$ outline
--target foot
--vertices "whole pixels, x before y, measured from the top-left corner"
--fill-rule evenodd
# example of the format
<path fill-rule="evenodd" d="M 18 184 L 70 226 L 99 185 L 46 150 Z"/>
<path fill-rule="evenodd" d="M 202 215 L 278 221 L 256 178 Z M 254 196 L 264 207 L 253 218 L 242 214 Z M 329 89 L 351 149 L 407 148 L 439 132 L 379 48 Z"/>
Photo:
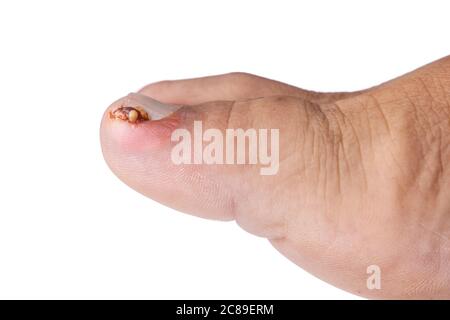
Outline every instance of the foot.
<path fill-rule="evenodd" d="M 304 269 L 334 285 L 359 295 L 376 298 L 450 298 L 450 56 L 379 86 L 353 93 L 315 93 L 253 75 L 237 73 L 189 80 L 165 81 L 146 86 L 138 93 L 168 105 L 169 114 L 147 120 L 132 112 L 132 119 L 113 117 L 125 100 L 119 100 L 107 109 L 101 125 L 101 140 L 104 157 L 114 173 L 127 184 L 139 192 L 166 205 L 187 213 L 211 219 L 234 220 L 244 229 L 256 235 L 268 238 L 275 248 Z M 185 129 L 193 135 L 194 121 L 201 121 L 203 133 L 210 128 L 217 129 L 225 136 L 225 128 L 260 129 L 279 129 L 279 163 L 275 174 L 261 175 L 261 164 L 175 164 L 172 155 L 175 144 L 171 136 L 175 129 Z M 368 273 L 374 265 L 381 273 L 381 288 L 368 286 Z"/>

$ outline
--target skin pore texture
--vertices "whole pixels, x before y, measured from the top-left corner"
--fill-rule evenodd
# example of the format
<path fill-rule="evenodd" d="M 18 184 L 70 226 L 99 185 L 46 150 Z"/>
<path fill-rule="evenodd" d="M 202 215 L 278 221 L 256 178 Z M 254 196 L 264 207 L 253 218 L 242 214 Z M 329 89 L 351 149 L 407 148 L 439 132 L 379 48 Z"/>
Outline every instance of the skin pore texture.
<path fill-rule="evenodd" d="M 101 126 L 101 139 L 103 154 L 112 171 L 124 182 L 142 194 L 180 211 L 210 219 L 235 220 L 240 227 L 256 235 L 267 238 L 275 248 L 295 263 L 314 275 L 344 290 L 369 298 L 434 299 L 450 298 L 450 57 L 446 57 L 393 80 L 366 90 L 350 93 L 317 93 L 249 74 L 237 73 L 188 80 L 164 81 L 148 85 L 138 92 L 163 103 L 184 106 L 161 120 L 135 123 L 111 118 L 110 114 L 118 107 L 116 103 L 106 110 Z M 173 129 L 184 128 L 191 131 L 195 120 L 202 121 L 204 129 L 213 128 L 223 131 L 227 128 L 279 128 L 279 171 L 276 175 L 261 176 L 258 165 L 174 165 L 170 156 L 174 143 L 170 140 Z M 367 288 L 367 266 L 378 265 L 381 271 L 381 289 L 371 290 Z"/>

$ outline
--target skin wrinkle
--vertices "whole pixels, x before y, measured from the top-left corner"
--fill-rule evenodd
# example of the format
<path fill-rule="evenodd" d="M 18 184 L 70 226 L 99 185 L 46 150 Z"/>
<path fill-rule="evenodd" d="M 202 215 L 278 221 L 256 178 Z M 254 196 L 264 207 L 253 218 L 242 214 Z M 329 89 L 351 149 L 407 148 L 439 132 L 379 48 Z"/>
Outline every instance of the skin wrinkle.
<path fill-rule="evenodd" d="M 364 191 L 368 189 L 368 184 L 365 166 L 364 166 L 362 153 L 361 146 L 357 133 L 351 121 L 345 114 L 343 110 L 339 104 L 343 102 L 338 101 L 332 104 L 337 112 L 341 115 L 351 132 L 357 147 L 358 154 L 359 160 L 359 164 L 362 170 L 362 175 L 364 187 Z M 341 142 L 344 148 L 343 138 L 343 134 L 342 129 L 339 124 L 339 121 L 337 121 L 337 125 L 339 128 L 341 136 Z M 349 165 L 347 160 L 345 149 L 344 150 L 344 159 L 346 164 L 348 168 L 353 167 Z M 349 175 L 349 179 L 354 181 L 350 170 Z"/>
<path fill-rule="evenodd" d="M 324 144 L 324 152 L 317 152 L 318 161 L 317 170 L 317 177 L 315 181 L 317 181 L 317 189 L 316 193 L 319 194 L 320 182 L 321 181 L 320 177 L 322 173 L 324 174 L 323 183 L 323 201 L 326 207 L 324 211 L 329 212 L 328 206 L 327 195 L 327 186 L 328 172 L 327 168 L 328 156 L 328 148 L 325 146 L 328 144 L 323 142 L 330 133 L 330 124 L 328 116 L 325 113 L 321 104 L 317 104 L 313 103 L 314 108 L 316 117 L 319 119 L 316 123 L 322 128 L 323 135 L 321 135 L 321 139 L 317 139 L 318 149 L 320 150 L 320 146 Z M 316 144 L 316 140 L 314 135 L 313 146 L 317 145 Z M 315 135 L 315 130 L 312 130 L 312 134 Z M 326 170 L 321 170 L 322 166 Z M 321 154 L 324 154 L 322 159 Z"/>
<path fill-rule="evenodd" d="M 419 77 L 417 77 L 417 79 L 420 83 L 422 87 L 425 91 L 428 97 L 431 98 L 431 102 L 433 101 L 432 98 L 433 96 L 423 78 Z M 432 103 L 430 103 L 430 108 L 432 112 L 436 115 L 438 115 L 434 109 L 433 110 Z"/>
<path fill-rule="evenodd" d="M 301 166 L 296 166 L 294 171 L 292 175 L 297 177 L 297 181 L 296 185 L 301 185 L 301 180 L 307 178 L 309 172 L 308 167 L 306 163 L 306 159 L 305 152 L 299 152 L 297 156 L 298 160 L 294 161 L 295 164 L 302 162 Z M 295 139 L 294 138 L 295 144 L 295 149 L 298 150 L 300 149 L 305 150 L 306 142 L 306 133 L 305 126 L 301 126 L 301 128 L 296 130 Z M 298 120 L 302 118 L 301 115 L 302 110 L 298 107 L 296 115 L 298 116 Z M 312 151 L 310 154 L 314 155 L 314 145 Z M 301 143 L 300 142 L 300 135 L 302 136 Z"/>
<path fill-rule="evenodd" d="M 383 118 L 384 116 L 386 123 L 387 121 L 387 120 L 385 116 L 384 115 L 383 113 Z M 395 162 L 396 160 L 397 165 L 399 165 L 395 158 L 393 156 L 394 160 Z M 416 112 L 418 111 L 416 110 L 415 110 Z M 367 113 L 367 108 L 366 111 Z M 388 123 L 387 126 L 388 128 Z M 389 130 L 390 132 L 390 127 Z"/>
<path fill-rule="evenodd" d="M 316 178 L 315 181 L 320 181 L 319 177 L 320 177 L 321 172 L 320 159 L 319 155 L 316 152 L 316 134 L 310 118 L 309 113 L 307 108 L 303 107 L 298 110 L 302 110 L 306 117 L 305 120 L 306 120 L 305 133 L 305 139 L 306 141 L 306 136 L 310 136 L 311 154 L 312 161 L 310 160 L 312 164 L 317 163 L 318 163 L 316 174 Z"/>
<path fill-rule="evenodd" d="M 410 96 L 403 86 L 401 88 L 405 96 L 413 110 L 416 122 L 411 126 L 416 133 L 417 140 L 415 138 L 416 146 L 419 148 L 415 150 L 420 153 L 420 159 L 427 159 L 428 152 L 429 154 L 431 142 L 424 141 L 418 137 L 423 137 L 427 140 L 432 126 L 426 115 L 422 110 L 410 97 Z M 424 172 L 424 168 L 429 171 L 426 160 L 422 165 L 422 167 L 417 169 L 412 169 L 416 172 Z M 413 175 L 414 184 L 418 184 L 420 180 L 421 174 L 417 175 Z M 420 126 L 421 133 L 418 132 L 416 124 Z M 423 118 L 427 125 L 427 129 L 423 124 Z M 418 116 L 419 111 L 422 115 Z"/>
<path fill-rule="evenodd" d="M 326 137 L 331 135 L 333 137 L 331 130 L 330 124 L 330 120 L 329 118 L 322 108 L 322 105 L 314 103 L 312 105 L 315 115 L 318 119 L 317 123 L 322 130 L 323 134 L 324 134 L 323 139 L 327 141 L 331 141 L 333 143 L 334 139 L 327 139 Z M 329 212 L 328 206 L 327 195 L 327 189 L 328 171 L 327 169 L 320 171 L 322 161 L 321 160 L 320 155 L 319 157 L 318 175 L 316 181 L 320 181 L 320 172 L 323 172 L 325 176 L 323 182 L 324 180 L 324 195 L 323 197 L 326 208 L 325 207 L 325 212 Z M 324 162 L 323 168 L 327 168 L 327 164 L 329 160 L 328 148 L 325 146 L 329 143 L 324 143 L 325 147 L 323 152 Z M 319 185 L 319 182 L 316 184 Z"/>
<path fill-rule="evenodd" d="M 366 116 L 367 125 L 368 129 L 369 147 L 373 159 L 374 153 L 374 149 L 372 133 L 372 128 L 370 119 L 369 114 L 368 106 L 366 104 L 362 104 L 362 109 L 363 109 Z"/>
<path fill-rule="evenodd" d="M 437 153 L 438 153 L 437 157 L 439 160 L 439 167 L 438 172 L 436 172 L 437 178 L 440 184 L 443 177 L 444 169 L 444 162 L 442 156 L 442 131 L 440 127 L 438 129 L 438 136 L 437 141 L 438 139 Z"/>
<path fill-rule="evenodd" d="M 340 163 L 340 150 L 344 148 L 343 145 L 343 133 L 337 117 L 337 113 L 331 112 L 332 116 L 334 117 L 336 121 L 335 121 L 337 129 L 339 130 L 338 135 L 332 133 L 333 137 L 332 141 L 333 145 L 333 151 L 332 158 L 335 159 L 336 166 L 338 190 L 339 194 L 341 194 L 341 184 Z M 346 158 L 345 155 L 345 150 L 343 150 L 344 157 L 344 161 L 347 167 L 348 167 L 348 163 Z M 350 177 L 351 180 L 351 174 L 349 177 Z"/>
<path fill-rule="evenodd" d="M 328 133 L 330 137 L 329 143 L 332 145 L 329 147 L 330 155 L 327 159 L 329 164 L 326 165 L 326 173 L 328 177 L 328 172 L 336 172 L 330 176 L 334 177 L 331 185 L 327 178 L 327 186 L 329 185 L 337 187 L 337 191 L 334 198 L 328 199 L 327 197 L 325 200 L 327 204 L 327 216 L 332 216 L 333 210 L 328 210 L 328 203 L 332 203 L 332 202 L 337 200 L 336 197 L 342 197 L 343 193 L 342 188 L 341 166 L 340 155 L 340 149 L 343 148 L 344 138 L 342 129 L 344 124 L 340 125 L 339 116 L 342 116 L 339 109 L 331 108 L 327 110 L 327 123 L 329 128 Z M 341 122 L 345 123 L 344 118 Z M 335 106 L 335 102 L 331 105 Z M 346 162 L 346 159 L 343 160 Z"/>
<path fill-rule="evenodd" d="M 230 120 L 232 116 L 233 110 L 235 109 L 236 101 L 234 100 L 235 101 L 230 101 L 230 105 L 228 109 L 227 113 L 225 117 L 225 128 L 231 128 L 230 125 Z"/>
<path fill-rule="evenodd" d="M 440 88 L 445 101 L 446 106 L 447 108 L 444 107 L 443 109 L 445 114 L 449 117 L 450 117 L 450 102 L 447 95 L 441 80 L 442 79 L 438 78 L 437 79 L 433 81 L 435 81 L 437 82 Z"/>
<path fill-rule="evenodd" d="M 431 77 L 432 86 L 435 93 L 431 98 L 436 104 L 436 106 L 439 110 L 438 114 L 443 113 L 445 118 L 445 116 L 449 116 L 449 110 L 447 110 L 449 107 L 449 101 L 443 86 L 439 77 Z"/>
<path fill-rule="evenodd" d="M 434 181 L 439 185 L 441 185 L 441 182 L 444 177 L 445 167 L 442 155 L 442 149 L 443 151 L 442 142 L 442 129 L 439 125 L 437 128 L 436 139 L 437 140 L 436 145 L 436 157 L 438 162 L 438 166 L 437 167 L 434 171 L 435 176 Z"/>
<path fill-rule="evenodd" d="M 417 124 L 419 125 L 421 130 L 422 130 L 422 134 L 423 133 L 427 132 L 423 125 L 421 119 L 421 117 L 419 117 L 418 112 L 422 112 L 418 110 L 420 110 L 412 100 L 407 93 L 405 88 L 403 87 L 405 86 L 401 86 L 401 90 L 402 90 L 404 95 L 413 109 L 414 116 Z M 424 153 L 422 144 L 420 144 L 421 148 L 421 155 L 423 158 Z M 418 128 L 414 125 L 412 126 L 416 133 L 418 134 L 417 129 Z"/>
<path fill-rule="evenodd" d="M 444 176 L 446 172 L 445 167 L 445 161 L 443 157 L 443 154 L 446 155 L 447 161 L 447 163 L 449 158 L 450 160 L 450 138 L 446 143 L 442 141 L 442 134 L 441 137 L 441 142 L 440 140 L 441 147 L 441 151 L 440 153 L 441 159 L 440 161 L 442 165 L 442 171 L 443 175 L 442 179 L 444 179 L 446 176 Z M 448 172 L 447 177 L 450 176 L 450 169 L 447 168 L 447 174 Z M 448 125 L 449 131 L 448 129 L 448 134 L 450 134 L 450 121 L 449 121 Z"/>
<path fill-rule="evenodd" d="M 199 172 L 196 173 L 190 175 L 191 180 L 186 183 L 189 184 L 195 184 L 199 186 L 205 186 L 209 185 L 201 181 L 206 181 L 211 183 L 215 186 L 214 190 L 221 190 L 215 193 L 225 195 L 224 188 L 224 183 L 223 179 L 220 183 L 211 179 L 211 177 L 203 175 Z M 227 206 L 227 210 L 233 221 L 237 219 L 237 204 L 236 197 L 239 197 L 231 186 L 229 186 L 226 189 L 228 195 L 226 199 Z M 186 109 L 183 114 L 183 120 L 199 120 L 204 121 L 204 116 L 200 115 L 191 108 L 193 107 L 185 106 Z M 228 128 L 230 125 L 230 120 L 232 116 L 236 101 L 225 101 L 222 103 L 228 103 L 228 110 L 225 122 L 225 128 Z M 210 190 L 207 188 L 203 188 L 202 194 L 210 194 Z M 195 116 L 190 119 L 190 116 L 193 110 L 195 112 Z M 206 201 L 205 206 L 210 206 L 211 202 Z M 218 197 L 212 196 L 211 199 L 219 199 L 221 196 Z M 228 192 L 229 189 L 232 192 Z"/>
<path fill-rule="evenodd" d="M 423 163 L 423 167 L 428 171 L 434 176 L 433 180 L 441 179 L 442 173 L 444 169 L 441 150 L 442 150 L 442 134 L 440 126 L 442 120 L 438 120 L 434 123 L 430 120 L 430 116 L 423 112 L 421 110 L 412 100 L 407 92 L 404 92 L 406 98 L 413 108 L 417 124 L 421 127 L 423 132 L 422 136 L 427 140 L 428 147 L 427 148 L 428 152 L 424 153 L 423 148 L 422 139 L 418 139 L 419 151 L 423 159 L 430 159 L 430 151 L 434 156 L 437 151 L 437 156 L 439 160 L 439 171 L 433 164 L 429 165 L 427 160 Z M 436 118 L 439 119 L 439 115 L 433 107 L 434 102 L 432 93 L 428 88 L 426 82 L 421 78 L 417 78 L 421 86 L 425 91 L 430 99 L 428 104 L 431 111 Z M 436 139 L 438 144 L 436 152 L 432 152 L 432 146 L 436 143 Z M 423 128 L 421 119 L 425 119 L 427 123 L 427 128 Z M 418 109 L 422 114 L 421 118 L 417 115 Z M 416 130 L 416 125 L 411 126 Z M 419 174 L 416 180 L 420 178 Z"/>
<path fill-rule="evenodd" d="M 394 143 L 393 137 L 393 133 L 390 128 L 387 118 L 380 106 L 378 100 L 372 95 L 370 95 L 369 98 L 374 103 L 373 105 L 375 106 L 376 110 L 378 110 L 381 115 L 382 116 L 385 128 L 388 133 L 390 141 L 390 145 L 386 146 L 385 145 L 384 151 L 385 150 L 389 153 L 390 157 L 397 168 L 400 172 L 401 176 L 405 177 L 409 176 L 405 171 L 403 167 L 400 163 L 397 158 L 392 151 L 391 147 Z M 399 187 L 403 193 L 407 192 L 405 188 L 407 188 L 401 183 L 397 183 L 397 187 Z M 400 101 L 397 99 L 393 100 L 389 100 L 388 104 L 393 103 L 397 103 Z M 395 179 L 398 180 L 398 178 Z"/>
<path fill-rule="evenodd" d="M 339 158 L 340 152 L 342 149 L 342 154 L 344 158 L 344 163 L 346 167 L 347 171 L 346 172 L 350 181 L 353 181 L 353 177 L 352 176 L 350 167 L 348 159 L 347 160 L 344 144 L 342 141 L 338 144 L 338 152 L 337 157 L 339 162 Z"/>
<path fill-rule="evenodd" d="M 337 149 L 337 154 L 336 159 L 337 165 L 336 163 L 337 180 L 338 190 L 338 194 L 341 194 L 342 192 L 341 183 L 341 179 L 340 166 L 341 168 L 340 161 L 340 157 L 341 143 L 339 143 Z M 343 152 L 344 154 L 344 158 L 345 156 L 345 152 Z"/>
<path fill-rule="evenodd" d="M 342 131 L 342 127 L 344 127 L 346 123 L 346 118 L 340 109 L 336 101 L 335 104 L 337 113 L 332 112 L 333 116 L 336 121 L 336 125 L 339 130 L 339 139 L 337 139 L 337 144 L 335 141 L 334 146 L 337 151 L 335 151 L 336 157 L 337 167 L 336 172 L 337 170 L 338 190 L 340 195 L 342 193 L 341 189 L 341 162 L 340 160 L 341 148 L 344 159 L 344 163 L 348 169 L 350 167 L 347 160 L 345 151 L 344 142 L 344 135 Z M 341 115 L 343 124 L 341 126 L 339 123 L 338 115 Z M 349 179 L 352 180 L 350 169 L 349 172 Z"/>
<path fill-rule="evenodd" d="M 383 120 L 387 131 L 392 141 L 392 135 L 388 120 L 381 106 L 376 98 L 371 94 L 367 94 L 367 97 L 369 97 L 375 107 L 379 112 Z"/>
<path fill-rule="evenodd" d="M 261 220 L 260 226 L 261 234 L 257 235 L 263 236 L 269 239 L 276 239 L 281 240 L 285 238 L 287 227 L 283 225 L 287 222 L 287 213 L 285 210 L 281 210 L 282 214 L 280 214 L 280 211 L 274 212 L 276 201 L 274 201 L 276 190 L 282 188 L 285 184 L 289 184 L 290 180 L 290 177 L 286 177 L 288 178 L 280 183 L 269 197 L 269 205 L 259 209 L 259 211 L 269 210 L 265 215 L 270 218 L 266 220 Z M 234 101 L 230 108 L 230 111 L 227 116 L 227 121 L 226 128 L 231 128 L 235 126 L 234 122 L 229 119 L 236 118 L 241 120 L 242 115 L 231 116 L 232 110 L 242 110 L 242 108 L 237 108 L 237 102 L 246 104 L 246 106 L 250 105 L 249 111 L 251 114 L 251 106 L 248 102 L 253 102 L 253 100 L 249 101 Z M 286 100 L 286 97 L 282 96 L 271 96 L 273 97 L 257 99 L 266 102 L 268 100 L 277 102 L 276 105 Z M 296 155 L 291 153 L 280 157 L 279 161 L 280 169 L 284 163 L 288 162 L 291 157 Z M 244 213 L 238 215 L 235 219 L 237 223 L 245 228 L 245 223 L 241 224 L 242 217 L 246 215 L 245 210 L 239 210 Z M 257 127 L 257 123 L 250 123 L 248 127 Z M 281 223 L 281 233 L 275 234 L 280 228 Z M 298 100 L 297 96 L 287 99 L 294 99 Z M 277 217 L 273 222 L 272 217 Z M 236 126 L 242 126 L 240 123 Z M 249 117 L 251 121 L 253 117 Z M 274 215 L 278 212 L 278 216 Z"/>
<path fill-rule="evenodd" d="M 321 122 L 315 120 L 315 114 L 311 115 L 310 112 L 313 109 L 314 103 L 307 102 L 299 100 L 298 103 L 298 111 L 299 119 L 301 119 L 300 127 L 304 128 L 303 129 L 304 136 L 303 143 L 303 148 L 301 145 L 299 149 L 303 149 L 301 153 L 304 155 L 305 167 L 305 171 L 308 175 L 312 171 L 316 174 L 313 180 L 318 182 L 314 185 L 319 189 L 320 181 L 321 181 L 320 176 L 322 172 L 321 167 L 321 153 L 319 148 L 317 147 L 319 143 L 318 139 L 316 138 L 317 134 L 316 126 L 318 125 L 320 128 Z M 310 151 L 306 150 L 305 146 L 309 145 L 311 149 Z M 315 193 L 319 193 L 318 189 L 317 189 Z M 307 160 L 310 164 L 306 164 Z M 316 168 L 317 170 L 310 170 Z M 313 164 L 319 164 L 316 166 Z"/>
<path fill-rule="evenodd" d="M 429 165 L 429 161 L 425 161 L 423 164 L 424 167 L 429 167 L 427 171 L 434 172 L 435 177 L 433 180 L 439 179 L 439 180 L 443 179 L 443 175 L 444 165 L 442 157 L 442 129 L 439 125 L 440 121 L 439 121 L 433 125 L 426 114 L 422 112 L 420 107 L 419 109 L 410 97 L 410 95 L 405 92 L 405 96 L 413 108 L 416 121 L 416 123 L 421 127 L 424 134 L 419 135 L 426 138 L 430 135 L 437 137 L 437 156 L 436 151 L 432 153 L 426 153 L 430 156 L 424 157 L 423 146 L 421 143 L 422 139 L 419 139 L 420 152 L 422 155 L 422 159 L 437 159 L 439 163 L 437 168 L 431 164 Z M 419 225 L 422 229 L 438 237 L 440 242 L 438 246 L 439 254 L 440 255 L 442 243 L 443 239 L 447 245 L 449 239 L 438 231 L 428 229 L 422 221 Z M 421 84 L 425 89 L 428 95 L 431 95 L 431 93 L 422 79 L 420 79 Z M 433 104 L 433 100 L 428 104 L 432 110 L 434 116 L 437 116 L 436 110 L 431 106 Z M 424 119 L 427 123 L 428 129 L 423 128 L 421 119 Z M 433 142 L 429 141 L 429 146 L 433 146 Z M 413 127 L 417 133 L 417 129 L 414 124 Z M 418 116 L 418 112 L 422 113 L 421 117 Z M 427 172 L 422 169 L 418 172 Z M 437 257 L 441 262 L 441 256 Z M 437 131 L 432 129 L 437 127 Z M 432 99 L 433 95 L 429 97 Z M 419 179 L 418 175 L 417 179 Z"/>
<path fill-rule="evenodd" d="M 297 173 L 299 181 L 301 179 L 302 175 L 304 176 L 305 175 L 301 172 L 306 170 L 306 161 L 304 156 L 300 156 L 303 154 L 301 153 L 297 153 L 296 157 L 297 159 L 293 162 L 296 163 L 300 163 L 302 159 L 303 165 L 302 167 L 297 167 L 296 172 L 294 172 L 294 177 Z M 303 137 L 301 144 L 300 141 L 301 129 L 297 129 L 295 133 L 294 145 L 296 150 L 301 148 L 301 146 L 305 146 L 306 134 L 306 130 L 303 130 L 302 138 Z M 298 123 L 301 116 L 300 113 L 300 108 L 297 108 L 297 113 L 294 114 L 298 117 L 296 120 Z"/>
<path fill-rule="evenodd" d="M 324 180 L 324 200 L 326 205 L 328 205 L 328 184 L 328 175 L 327 164 L 329 160 L 330 156 L 333 157 L 331 156 L 333 155 L 328 156 L 328 153 L 325 153 L 325 158 L 324 163 L 325 161 L 324 167 L 323 165 L 324 169 L 323 171 L 325 175 Z M 329 212 L 328 207 L 326 209 L 326 214 Z M 320 165 L 319 166 L 320 168 Z"/>
<path fill-rule="evenodd" d="M 233 100 L 234 101 L 227 101 L 229 104 L 225 117 L 224 126 L 224 128 L 232 128 L 231 125 L 231 119 L 235 117 L 233 117 L 236 109 L 236 105 L 237 101 Z M 238 215 L 238 208 L 236 199 L 238 198 L 242 198 L 243 194 L 236 194 L 236 192 L 232 192 L 235 190 L 230 185 L 230 189 L 233 190 L 231 193 L 232 193 L 232 200 L 233 212 L 232 216 L 233 220 L 237 222 L 239 218 Z"/>

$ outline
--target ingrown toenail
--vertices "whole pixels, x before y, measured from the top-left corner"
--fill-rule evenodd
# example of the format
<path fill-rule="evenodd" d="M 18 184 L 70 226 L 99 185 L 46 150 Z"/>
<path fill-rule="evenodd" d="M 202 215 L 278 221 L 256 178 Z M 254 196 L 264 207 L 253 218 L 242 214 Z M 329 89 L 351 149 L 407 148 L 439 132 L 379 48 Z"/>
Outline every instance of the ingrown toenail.
<path fill-rule="evenodd" d="M 153 121 L 160 120 L 169 116 L 183 106 L 177 105 L 164 104 L 147 96 L 137 93 L 131 93 L 126 96 L 118 100 L 110 107 L 109 118 L 114 120 L 116 119 L 128 122 L 131 124 L 138 124 L 145 121 L 151 120 Z"/>
<path fill-rule="evenodd" d="M 148 114 L 143 108 L 138 106 L 134 107 L 130 107 L 124 106 L 123 105 L 112 111 L 109 114 L 111 119 L 117 119 L 130 122 L 131 123 L 136 123 L 144 121 L 150 120 L 150 118 Z"/>

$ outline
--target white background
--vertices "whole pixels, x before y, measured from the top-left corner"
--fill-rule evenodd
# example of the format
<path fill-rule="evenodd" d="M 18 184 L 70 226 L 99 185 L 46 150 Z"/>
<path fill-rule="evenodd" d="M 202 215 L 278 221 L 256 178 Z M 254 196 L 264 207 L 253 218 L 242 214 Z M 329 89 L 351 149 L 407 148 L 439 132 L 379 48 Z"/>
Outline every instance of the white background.
<path fill-rule="evenodd" d="M 99 142 L 99 124 L 103 112 L 110 102 L 150 82 L 166 79 L 193 77 L 236 71 L 250 72 L 313 90 L 356 90 L 385 81 L 450 53 L 450 7 L 448 1 L 307 1 L 166 1 L 15 1 L 0 1 L 0 140 L 0 298 L 265 298 L 269 299 L 332 298 L 352 299 L 357 297 L 335 288 L 311 276 L 287 260 L 271 247 L 267 241 L 248 234 L 234 224 L 208 221 L 178 213 L 138 194 L 119 181 L 110 171 L 103 160 Z"/>

